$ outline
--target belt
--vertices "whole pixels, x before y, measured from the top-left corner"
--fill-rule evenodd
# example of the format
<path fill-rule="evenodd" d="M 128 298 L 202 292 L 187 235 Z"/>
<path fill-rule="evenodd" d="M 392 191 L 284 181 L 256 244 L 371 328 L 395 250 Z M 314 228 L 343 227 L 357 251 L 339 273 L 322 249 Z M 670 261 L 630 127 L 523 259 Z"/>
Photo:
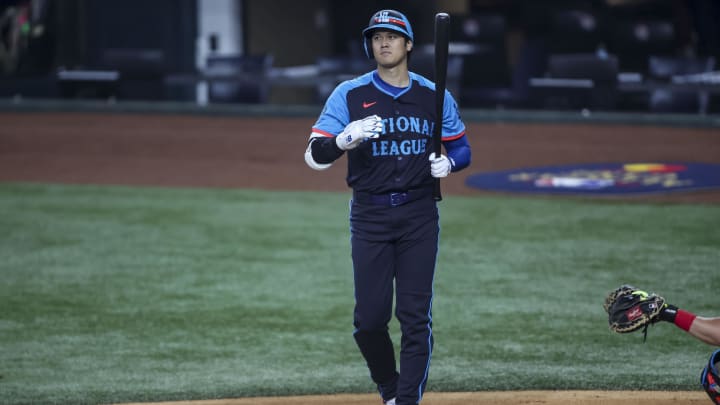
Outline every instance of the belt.
<path fill-rule="evenodd" d="M 353 200 L 359 203 L 364 204 L 393 207 L 399 206 L 407 203 L 431 196 L 432 194 L 432 188 L 423 188 L 421 189 L 416 189 L 400 192 L 395 192 L 380 194 L 376 194 L 354 191 L 353 194 Z"/>

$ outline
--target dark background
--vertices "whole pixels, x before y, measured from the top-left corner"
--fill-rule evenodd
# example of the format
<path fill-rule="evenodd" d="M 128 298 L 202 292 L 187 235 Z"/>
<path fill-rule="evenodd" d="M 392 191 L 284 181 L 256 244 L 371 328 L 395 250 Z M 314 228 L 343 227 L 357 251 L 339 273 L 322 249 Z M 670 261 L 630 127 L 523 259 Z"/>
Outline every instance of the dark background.
<path fill-rule="evenodd" d="M 434 12 L 451 10 L 452 40 L 479 48 L 472 54 L 455 55 L 463 67 L 449 81 L 462 107 L 623 110 L 668 112 L 715 113 L 718 105 L 715 93 L 647 87 L 656 83 L 667 83 L 671 75 L 718 70 L 715 63 L 720 57 L 720 0 L 563 0 L 448 1 L 416 0 L 395 1 L 269 0 L 238 0 L 243 13 L 237 19 L 243 35 L 242 55 L 224 55 L 213 63 L 231 63 L 236 75 L 259 74 L 261 79 L 233 84 L 236 91 L 210 92 L 210 102 L 297 103 L 320 103 L 337 80 L 297 84 L 265 82 L 270 68 L 319 64 L 327 59 L 343 59 L 343 67 L 319 71 L 318 78 L 325 74 L 354 74 L 373 68 L 362 52 L 360 32 L 374 11 L 390 7 L 406 13 L 413 25 L 416 46 L 410 68 L 433 78 L 421 49 L 432 43 Z M 0 28 L 0 97 L 43 98 L 111 98 L 127 100 L 196 101 L 194 81 L 186 79 L 200 73 L 196 67 L 199 0 L 94 0 L 5 1 L 0 1 L 3 18 Z M 75 81 L 58 79 L 58 70 L 107 70 L 119 72 L 119 81 Z M 532 87 L 530 78 L 592 79 L 592 88 Z M 630 91 L 617 84 L 618 73 L 636 72 L 635 81 L 646 86 Z M 247 57 L 268 56 L 256 73 L 240 66 Z M 7 10 L 32 9 L 26 20 L 12 23 Z M 249 96 L 243 87 L 254 86 L 268 85 Z M 9 55 L 12 41 L 15 45 L 15 56 Z M 319 13 L 325 17 L 325 23 L 317 23 Z"/>

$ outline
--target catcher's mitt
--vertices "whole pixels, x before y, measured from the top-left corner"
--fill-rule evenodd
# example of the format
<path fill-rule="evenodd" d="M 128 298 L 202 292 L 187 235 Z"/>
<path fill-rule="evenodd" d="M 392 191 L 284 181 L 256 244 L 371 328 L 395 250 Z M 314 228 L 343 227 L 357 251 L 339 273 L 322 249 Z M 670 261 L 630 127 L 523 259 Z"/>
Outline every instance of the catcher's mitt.
<path fill-rule="evenodd" d="M 662 297 L 653 293 L 648 293 L 629 285 L 624 285 L 607 294 L 603 307 L 608 314 L 609 327 L 613 331 L 619 333 L 628 333 L 636 331 L 642 328 L 645 336 L 649 325 L 660 320 L 659 316 L 665 304 L 665 299 Z"/>

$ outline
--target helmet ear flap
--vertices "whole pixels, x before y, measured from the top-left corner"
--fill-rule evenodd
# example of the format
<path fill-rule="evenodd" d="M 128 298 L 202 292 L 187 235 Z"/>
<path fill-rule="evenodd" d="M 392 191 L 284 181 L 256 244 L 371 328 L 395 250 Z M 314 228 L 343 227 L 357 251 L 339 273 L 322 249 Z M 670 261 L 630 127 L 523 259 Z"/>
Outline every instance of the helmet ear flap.
<path fill-rule="evenodd" d="M 374 57 L 372 47 L 371 38 L 369 37 L 364 37 L 363 42 L 364 49 L 365 53 L 369 60 L 370 59 L 374 59 Z"/>

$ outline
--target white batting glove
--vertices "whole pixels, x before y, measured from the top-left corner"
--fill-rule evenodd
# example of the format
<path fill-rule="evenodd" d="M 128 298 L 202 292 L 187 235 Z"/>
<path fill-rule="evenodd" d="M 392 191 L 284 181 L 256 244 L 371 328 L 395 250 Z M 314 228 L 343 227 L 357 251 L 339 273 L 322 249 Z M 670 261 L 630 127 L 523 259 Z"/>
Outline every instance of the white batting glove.
<path fill-rule="evenodd" d="M 451 160 L 446 156 L 441 154 L 437 159 L 434 152 L 430 155 L 429 159 L 431 163 L 431 175 L 436 178 L 443 178 L 448 176 L 451 171 L 452 167 Z"/>
<path fill-rule="evenodd" d="M 378 138 L 383 129 L 382 119 L 376 115 L 372 115 L 359 120 L 353 121 L 347 125 L 343 131 L 335 138 L 337 146 L 342 150 L 349 150 L 355 148 L 363 141 L 370 138 Z"/>

